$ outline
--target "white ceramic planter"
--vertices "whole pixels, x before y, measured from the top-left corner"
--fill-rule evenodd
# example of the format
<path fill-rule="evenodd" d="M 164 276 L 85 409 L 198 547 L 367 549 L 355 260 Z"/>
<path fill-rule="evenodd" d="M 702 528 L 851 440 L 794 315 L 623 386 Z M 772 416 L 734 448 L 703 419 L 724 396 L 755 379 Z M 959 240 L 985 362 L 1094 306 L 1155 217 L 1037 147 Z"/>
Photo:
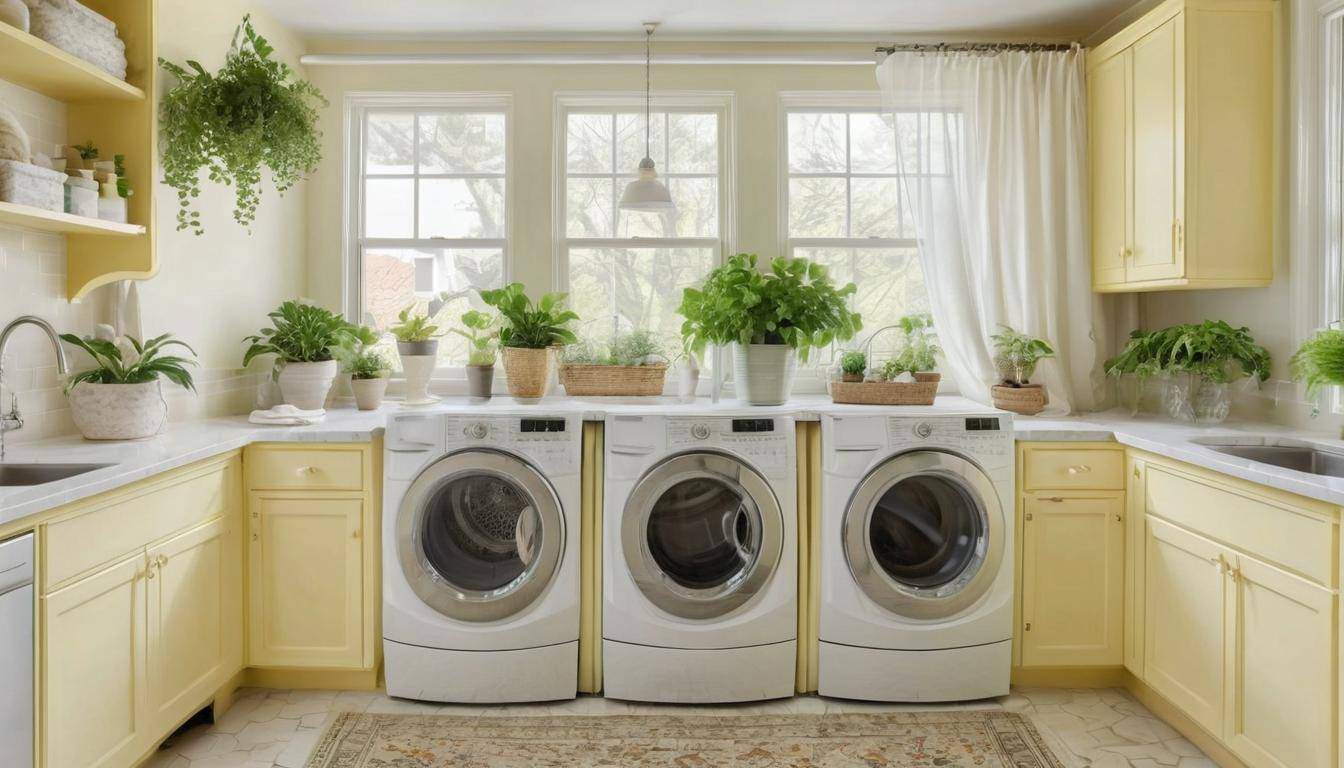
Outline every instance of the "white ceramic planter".
<path fill-rule="evenodd" d="M 422 342 L 398 342 L 397 346 L 406 382 L 405 405 L 428 405 L 438 402 L 439 398 L 430 394 L 428 389 L 437 365 L 437 340 L 433 339 Z"/>
<path fill-rule="evenodd" d="M 337 373 L 337 362 L 333 360 L 318 362 L 286 362 L 279 375 L 278 381 L 284 402 L 304 410 L 324 409 L 326 399 Z"/>
<path fill-rule="evenodd" d="M 746 345 L 734 344 L 734 382 L 740 399 L 752 405 L 779 405 L 787 401 L 797 366 L 797 353 L 791 346 L 759 344 Z"/>
<path fill-rule="evenodd" d="M 371 379 L 351 379 L 351 385 L 356 406 L 360 410 L 375 410 L 380 407 L 384 398 L 389 381 L 385 376 Z"/>
<path fill-rule="evenodd" d="M 159 434 L 166 423 L 168 407 L 162 394 L 161 381 L 136 384 L 115 384 L 81 383 L 70 392 L 69 397 L 73 422 L 85 438 L 91 440 L 134 440 L 147 438 Z"/>

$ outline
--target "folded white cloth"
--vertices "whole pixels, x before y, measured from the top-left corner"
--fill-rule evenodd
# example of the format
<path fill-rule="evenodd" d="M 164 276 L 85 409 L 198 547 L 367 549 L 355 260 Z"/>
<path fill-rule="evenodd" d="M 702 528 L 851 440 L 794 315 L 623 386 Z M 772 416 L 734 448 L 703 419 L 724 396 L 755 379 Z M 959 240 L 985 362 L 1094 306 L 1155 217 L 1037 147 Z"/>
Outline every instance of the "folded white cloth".
<path fill-rule="evenodd" d="M 254 424 L 288 426 L 302 426 L 316 424 L 325 419 L 325 409 L 307 410 L 299 409 L 292 405 L 282 404 L 275 406 L 268 410 L 253 410 L 249 417 L 249 421 Z"/>

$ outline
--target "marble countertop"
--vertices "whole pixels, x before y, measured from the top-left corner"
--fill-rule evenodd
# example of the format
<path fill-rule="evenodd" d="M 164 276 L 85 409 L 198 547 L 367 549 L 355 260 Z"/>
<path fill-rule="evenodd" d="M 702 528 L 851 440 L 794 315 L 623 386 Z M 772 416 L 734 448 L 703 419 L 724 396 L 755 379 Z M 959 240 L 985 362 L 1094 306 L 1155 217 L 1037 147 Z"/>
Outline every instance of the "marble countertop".
<path fill-rule="evenodd" d="M 170 424 L 165 434 L 142 442 L 88 442 L 76 435 L 9 446 L 6 463 L 90 463 L 110 466 L 60 481 L 27 487 L 0 487 L 0 526 L 12 527 L 17 520 L 256 442 L 363 442 L 380 435 L 390 415 L 408 410 L 392 401 L 379 410 L 363 412 L 348 408 L 331 410 L 323 424 L 304 427 L 255 426 L 241 416 Z M 1013 417 L 1015 438 L 1032 441 L 1113 441 L 1285 491 L 1344 506 L 1344 478 L 1331 478 L 1276 467 L 1219 453 L 1209 443 L 1308 445 L 1344 454 L 1344 441 L 1337 436 L 1264 424 L 1233 422 L 1205 427 L 1113 411 L 1074 417 Z M 482 415 L 520 413 L 580 414 L 587 420 L 599 420 L 609 414 L 688 413 L 790 415 L 801 421 L 818 420 L 822 413 L 877 413 L 888 415 L 970 412 L 986 412 L 986 407 L 958 397 L 940 397 L 934 407 L 880 407 L 833 405 L 824 395 L 801 396 L 782 406 L 751 407 L 732 400 L 713 404 L 704 398 L 690 404 L 664 398 L 547 398 L 535 403 L 521 403 L 505 396 L 483 403 L 453 397 L 420 412 L 467 408 Z"/>

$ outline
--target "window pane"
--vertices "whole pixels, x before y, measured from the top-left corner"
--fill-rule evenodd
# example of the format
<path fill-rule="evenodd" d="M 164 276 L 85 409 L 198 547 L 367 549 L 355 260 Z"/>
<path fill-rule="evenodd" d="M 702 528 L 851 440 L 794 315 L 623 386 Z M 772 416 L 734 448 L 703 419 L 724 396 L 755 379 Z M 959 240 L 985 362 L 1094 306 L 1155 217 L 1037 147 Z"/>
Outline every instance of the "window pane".
<path fill-rule="evenodd" d="M 675 234 L 680 237 L 716 237 L 718 233 L 718 179 L 713 178 L 673 178 L 667 180 L 668 188 L 677 207 Z"/>
<path fill-rule="evenodd" d="M 788 114 L 788 167 L 791 172 L 846 172 L 846 116 L 842 113 L 822 113 L 798 112 Z"/>
<path fill-rule="evenodd" d="M 503 238 L 505 233 L 504 210 L 504 180 L 500 178 L 481 179 L 420 179 L 419 221 L 421 237 L 478 238 Z"/>
<path fill-rule="evenodd" d="M 410 179 L 370 179 L 365 181 L 365 220 L 364 224 L 365 236 L 382 238 L 413 237 L 413 209 L 414 181 Z"/>
<path fill-rule="evenodd" d="M 670 214 L 650 212 L 616 210 L 617 220 L 616 236 L 624 238 L 641 237 L 676 237 L 676 217 Z M 621 194 L 634 177 L 619 177 L 615 180 L 617 193 Z M 663 179 L 664 183 L 668 183 L 668 179 Z M 681 201 L 674 199 L 679 205 Z"/>
<path fill-rule="evenodd" d="M 852 300 L 852 307 L 861 315 L 864 328 L 856 342 L 864 339 L 881 328 L 896 323 L 899 318 L 908 313 L 929 311 L 929 301 L 916 248 L 795 248 L 794 256 L 814 260 L 827 265 L 835 282 L 842 285 L 853 281 L 859 289 Z M 879 337 L 874 350 L 874 358 L 890 356 L 891 347 L 900 334 L 888 332 Z M 829 357 L 823 356 L 828 363 Z"/>
<path fill-rule="evenodd" d="M 365 172 L 370 174 L 383 173 L 411 173 L 413 169 L 413 132 L 414 116 L 410 114 L 386 114 L 370 113 L 367 118 L 365 161 Z"/>
<path fill-rule="evenodd" d="M 852 178 L 851 183 L 852 237 L 877 237 L 892 238 L 901 236 L 901 221 L 899 205 L 899 181 L 894 178 Z"/>
<path fill-rule="evenodd" d="M 567 126 L 567 171 L 571 173 L 613 173 L 612 163 L 614 118 L 612 114 L 569 114 Z"/>
<path fill-rule="evenodd" d="M 645 119 L 642 111 L 638 113 L 624 113 L 617 115 L 616 126 L 616 172 L 627 174 L 635 173 L 641 160 L 645 155 Z M 665 128 L 665 113 L 652 113 L 651 118 L 651 156 L 654 161 L 660 174 L 667 172 L 668 164 L 666 155 Z"/>
<path fill-rule="evenodd" d="M 421 173 L 505 173 L 505 116 L 501 113 L 445 113 L 441 114 L 421 114 L 419 118 L 419 157 Z"/>
<path fill-rule="evenodd" d="M 599 342 L 610 341 L 615 327 L 625 332 L 635 329 L 650 329 L 662 336 L 670 351 L 679 345 L 681 318 L 675 312 L 681 301 L 682 290 L 701 281 L 714 265 L 714 250 L 710 248 L 690 248 L 670 249 L 574 248 L 569 253 L 570 287 L 570 305 L 583 318 L 580 333 L 584 338 Z"/>
<path fill-rule="evenodd" d="M 873 113 L 853 113 L 850 117 L 850 135 L 851 171 L 858 173 L 894 173 L 898 171 L 895 152 L 895 135 L 892 121 L 888 115 Z"/>
<path fill-rule="evenodd" d="M 717 114 L 693 114 L 675 113 L 669 115 L 668 122 L 669 141 L 668 146 L 669 156 L 666 173 L 716 173 L 718 168 L 718 127 Z"/>
<path fill-rule="evenodd" d="M 467 308 L 485 309 L 474 293 L 466 294 L 469 289 L 491 288 L 503 285 L 503 253 L 496 249 L 366 249 L 362 255 L 364 320 L 383 330 L 395 323 L 399 312 L 413 304 L 417 311 L 430 311 L 432 300 L 437 310 L 433 316 L 441 328 L 454 325 Z M 439 338 L 439 363 L 441 367 L 464 365 L 466 357 L 466 342 L 460 337 L 451 334 Z M 379 346 L 395 369 L 399 369 L 394 342 L 388 337 Z M 439 295 L 448 291 L 450 299 L 440 306 Z"/>
<path fill-rule="evenodd" d="M 566 186 L 567 190 L 566 211 L 567 218 L 566 229 L 568 237 L 613 237 L 614 203 L 616 194 L 615 181 L 610 177 L 598 178 L 568 178 Z"/>
<path fill-rule="evenodd" d="M 846 180 L 842 178 L 793 178 L 789 184 L 789 236 L 794 237 L 846 237 Z"/>

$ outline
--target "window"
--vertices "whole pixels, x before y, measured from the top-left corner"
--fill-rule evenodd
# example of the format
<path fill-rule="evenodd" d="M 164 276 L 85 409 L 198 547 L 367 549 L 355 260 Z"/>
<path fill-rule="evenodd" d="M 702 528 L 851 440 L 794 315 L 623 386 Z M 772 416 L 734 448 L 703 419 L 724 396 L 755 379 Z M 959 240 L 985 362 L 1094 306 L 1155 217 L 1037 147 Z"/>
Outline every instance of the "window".
<path fill-rule="evenodd" d="M 664 336 L 670 346 L 679 344 L 681 319 L 676 312 L 683 288 L 698 283 L 722 259 L 727 222 L 725 185 L 727 161 L 728 100 L 716 97 L 657 100 L 649 124 L 652 157 L 678 208 L 674 216 L 618 211 L 617 202 L 645 153 L 645 120 L 641 98 L 560 99 L 557 110 L 558 213 L 556 217 L 559 282 L 570 292 L 570 305 L 581 317 L 580 336 L 596 342 L 608 341 L 615 333 L 648 328 Z"/>
<path fill-rule="evenodd" d="M 909 139 L 900 151 L 914 154 L 921 121 L 916 113 L 901 113 L 894 119 L 877 106 L 816 107 L 803 105 L 785 96 L 784 214 L 786 256 L 806 258 L 827 265 L 837 283 L 853 282 L 859 287 L 852 306 L 863 316 L 863 337 L 893 323 L 905 313 L 929 311 L 929 301 L 917 252 L 915 224 L 905 196 L 901 173 L 947 174 L 939 164 L 917 164 L 918 158 L 897 156 L 897 125 Z M 811 362 L 819 368 L 831 363 L 833 350 L 817 354 Z"/>
<path fill-rule="evenodd" d="M 471 304 L 479 304 L 474 289 L 499 287 L 505 282 L 508 234 L 509 103 L 505 97 L 446 96 L 410 102 L 375 97 L 351 102 L 352 158 L 350 264 L 348 307 L 351 318 L 385 329 L 395 323 L 398 313 L 409 306 L 438 317 L 440 325 L 451 322 Z M 439 343 L 440 368 L 463 366 L 466 356 L 465 340 L 447 335 Z"/>

